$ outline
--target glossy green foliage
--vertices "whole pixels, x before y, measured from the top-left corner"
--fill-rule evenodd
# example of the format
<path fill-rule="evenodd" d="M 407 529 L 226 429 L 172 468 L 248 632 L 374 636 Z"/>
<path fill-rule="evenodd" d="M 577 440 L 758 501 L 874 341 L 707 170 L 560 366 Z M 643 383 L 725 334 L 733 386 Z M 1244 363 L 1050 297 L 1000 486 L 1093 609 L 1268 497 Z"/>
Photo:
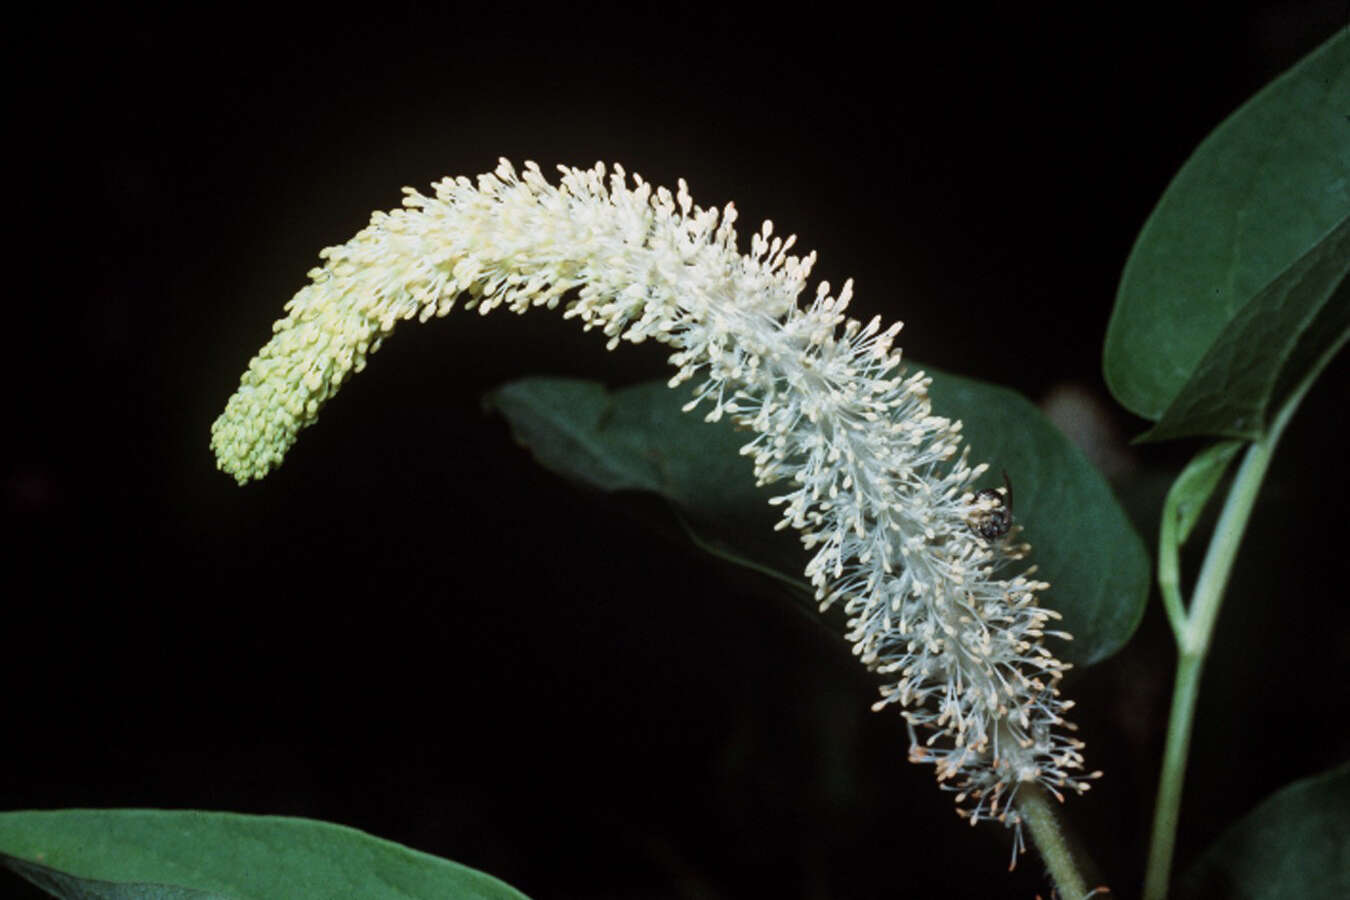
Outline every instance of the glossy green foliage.
<path fill-rule="evenodd" d="M 1124 270 L 1106 340 L 1103 371 L 1116 398 L 1131 411 L 1156 422 L 1144 439 L 1158 440 L 1198 434 L 1257 440 L 1264 434 L 1272 416 L 1299 382 L 1344 343 L 1350 324 L 1350 80 L 1350 29 L 1345 29 L 1253 97 L 1207 137 L 1175 177 L 1141 231 Z"/>
<path fill-rule="evenodd" d="M 489 395 L 488 402 L 509 420 L 514 435 L 545 467 L 579 483 L 605 491 L 646 490 L 666 498 L 689 524 L 700 545 L 809 591 L 802 573 L 808 557 L 792 533 L 772 531 L 778 516 L 768 502 L 774 487 L 755 488 L 750 461 L 737 452 L 752 436 L 725 423 L 708 424 L 696 413 L 681 413 L 684 396 L 656 382 L 610 392 L 595 382 L 531 377 L 505 385 Z M 996 472 L 1006 469 L 1014 484 L 1015 516 L 1034 546 L 1039 575 L 1053 584 L 1048 603 L 1061 612 L 1075 641 L 1054 647 L 1058 656 L 1083 666 L 1112 655 L 1130 637 L 1142 614 L 1149 578 L 1146 551 L 1101 476 L 1071 443 L 1019 394 L 985 384 L 937 372 L 932 389 L 936 410 L 965 422 L 965 435 L 978 459 L 990 461 Z M 990 475 L 987 484 L 1001 484 L 1001 475 Z"/>
<path fill-rule="evenodd" d="M 484 873 L 342 826 L 307 819 L 193 811 L 141 810 L 62 810 L 0 813 L 0 863 L 63 900 L 203 900 L 228 897 L 232 900 L 297 900 L 343 897 L 402 900 L 454 897 L 469 900 L 524 900 L 524 895 Z"/>

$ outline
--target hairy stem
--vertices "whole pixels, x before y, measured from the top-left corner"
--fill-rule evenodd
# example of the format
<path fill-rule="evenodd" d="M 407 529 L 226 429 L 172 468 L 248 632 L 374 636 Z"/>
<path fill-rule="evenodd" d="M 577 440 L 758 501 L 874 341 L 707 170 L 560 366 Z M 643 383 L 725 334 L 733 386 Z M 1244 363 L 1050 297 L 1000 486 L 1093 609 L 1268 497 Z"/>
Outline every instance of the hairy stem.
<path fill-rule="evenodd" d="M 1060 896 L 1066 900 L 1082 900 L 1090 895 L 1087 878 L 1082 871 L 1069 834 L 1059 815 L 1057 804 L 1040 785 L 1024 785 L 1018 792 L 1016 803 L 1023 820 Z"/>

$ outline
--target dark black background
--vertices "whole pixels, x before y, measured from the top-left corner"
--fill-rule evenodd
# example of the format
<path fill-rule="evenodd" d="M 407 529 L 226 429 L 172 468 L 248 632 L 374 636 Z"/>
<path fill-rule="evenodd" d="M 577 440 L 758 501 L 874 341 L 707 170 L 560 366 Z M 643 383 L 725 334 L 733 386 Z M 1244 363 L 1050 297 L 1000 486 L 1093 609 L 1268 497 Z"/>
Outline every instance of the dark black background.
<path fill-rule="evenodd" d="M 661 185 L 686 177 L 700 205 L 738 204 L 745 233 L 766 216 L 820 254 L 817 277 L 856 280 L 856 314 L 904 319 L 906 353 L 947 369 L 1008 384 L 1037 399 L 1066 383 L 1109 405 L 1098 358 L 1117 278 L 1138 227 L 1187 153 L 1228 111 L 1348 21 L 1345 2 L 1240 4 L 1179 13 L 1090 5 L 1072 15 L 1018 4 L 997 15 L 971 8 L 768 8 L 380 5 L 353 12 L 62 12 L 12 42 L 10 317 L 3 469 L 7 533 L 0 652 L 0 809 L 158 805 L 299 815 L 340 822 L 490 871 L 538 898 L 1029 896 L 1049 891 L 1033 856 L 1009 876 L 1001 831 L 965 827 L 926 769 L 909 765 L 900 718 L 866 712 L 875 688 L 842 643 L 765 585 L 669 539 L 671 521 L 657 503 L 584 494 L 537 468 L 477 398 L 509 377 L 556 372 L 623 384 L 664 373 L 662 352 L 628 346 L 614 353 L 557 316 L 464 315 L 402 329 L 265 482 L 242 489 L 214 470 L 207 429 L 322 246 L 343 242 L 405 186 L 491 170 L 497 157 L 574 165 L 613 160 Z M 1270 480 L 1206 676 L 1178 861 L 1182 864 L 1267 791 L 1345 758 L 1344 443 L 1332 434 L 1347 371 L 1342 361 L 1310 398 Z M 1173 656 L 1155 606 L 1132 648 L 1071 686 L 1100 786 L 1068 807 L 1118 892 L 1130 896 L 1139 880 Z M 1195 448 L 1134 450 L 1117 488 L 1135 509 L 1157 502 L 1155 478 Z M 1119 436 L 1142 424 L 1113 412 Z"/>

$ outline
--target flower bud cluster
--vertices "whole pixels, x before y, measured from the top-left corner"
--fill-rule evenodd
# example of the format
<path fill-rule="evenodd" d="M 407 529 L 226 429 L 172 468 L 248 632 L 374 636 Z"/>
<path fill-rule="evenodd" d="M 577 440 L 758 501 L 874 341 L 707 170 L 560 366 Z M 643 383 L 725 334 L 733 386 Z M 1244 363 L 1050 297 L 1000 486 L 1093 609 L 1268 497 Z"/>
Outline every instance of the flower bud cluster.
<path fill-rule="evenodd" d="M 766 220 L 744 255 L 737 249 L 736 210 L 695 207 L 682 180 L 675 194 L 600 164 L 589 170 L 561 168 L 560 185 L 552 185 L 531 162 L 519 173 L 504 159 L 492 174 L 439 181 L 430 197 L 407 188 L 403 209 L 377 214 L 350 242 L 321 252 L 322 263 L 288 305 L 211 431 L 219 468 L 244 483 L 271 470 L 346 379 L 363 367 L 400 320 L 446 315 L 460 299 L 483 314 L 502 306 L 518 314 L 537 306 L 556 308 L 608 337 L 608 346 L 651 339 L 673 347 L 674 387 L 689 381 L 708 421 L 726 417 L 755 434 L 744 448 L 760 484 L 782 484 L 780 527 L 794 527 L 812 556 L 805 571 L 823 608 L 842 603 L 854 652 L 866 666 L 888 677 L 876 709 L 897 703 L 911 730 L 911 759 L 935 764 L 939 782 L 956 793 L 962 815 L 1020 826 L 1013 795 L 1026 782 L 1083 792 L 1082 758 L 1056 687 L 1066 667 L 1042 645 L 1054 612 L 1036 604 L 1047 584 L 1007 570 L 1028 549 L 1008 535 L 989 541 L 973 525 L 995 502 L 972 486 L 987 467 L 968 465 L 958 422 L 933 414 L 924 373 L 905 374 L 894 340 L 901 326 L 848 318 L 851 281 L 834 296 L 823 282 L 809 305 L 797 305 L 816 257 L 791 255 L 794 237 L 780 238 Z"/>

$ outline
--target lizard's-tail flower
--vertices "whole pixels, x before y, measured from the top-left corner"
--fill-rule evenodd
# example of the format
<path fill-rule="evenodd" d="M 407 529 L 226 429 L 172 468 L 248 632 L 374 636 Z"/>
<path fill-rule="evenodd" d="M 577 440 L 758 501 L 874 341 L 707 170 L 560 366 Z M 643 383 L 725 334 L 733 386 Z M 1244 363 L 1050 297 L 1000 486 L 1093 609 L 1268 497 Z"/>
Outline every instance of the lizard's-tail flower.
<path fill-rule="evenodd" d="M 693 382 L 692 408 L 702 404 L 710 421 L 726 416 L 757 435 L 744 447 L 760 483 L 782 483 L 780 527 L 795 527 L 812 556 L 805 570 L 823 608 L 841 602 L 848 615 L 848 636 L 863 664 L 890 677 L 875 708 L 898 703 L 911 731 L 911 760 L 935 763 L 939 783 L 957 793 L 958 809 L 972 820 L 997 819 L 1021 831 L 1013 799 L 1021 784 L 1037 782 L 1052 790 L 1086 791 L 1081 754 L 1056 686 L 1067 668 L 1042 645 L 1047 623 L 1059 616 L 1035 602 L 1047 584 L 1008 570 L 1027 548 L 987 525 L 1003 504 L 1002 494 L 970 489 L 987 466 L 970 466 L 960 444 L 960 422 L 933 414 L 924 373 L 904 374 L 893 340 L 901 327 L 847 318 L 851 281 L 835 297 L 823 282 L 810 304 L 798 306 L 815 257 L 789 255 L 795 238 L 778 238 L 767 220 L 752 238 L 749 255 L 738 252 L 734 210 L 695 207 L 682 180 L 674 195 L 618 168 L 562 169 L 560 185 L 551 185 L 531 162 L 518 174 L 504 159 L 492 174 L 440 181 L 430 197 L 405 188 L 404 209 L 374 214 L 369 225 L 346 244 L 328 248 L 248 369 L 211 432 L 219 467 L 243 484 L 271 470 L 351 373 L 359 372 L 400 320 L 446 315 L 461 296 L 481 313 L 565 304 L 565 315 L 608 336 L 608 346 L 651 339 L 674 347 L 671 386 Z"/>

